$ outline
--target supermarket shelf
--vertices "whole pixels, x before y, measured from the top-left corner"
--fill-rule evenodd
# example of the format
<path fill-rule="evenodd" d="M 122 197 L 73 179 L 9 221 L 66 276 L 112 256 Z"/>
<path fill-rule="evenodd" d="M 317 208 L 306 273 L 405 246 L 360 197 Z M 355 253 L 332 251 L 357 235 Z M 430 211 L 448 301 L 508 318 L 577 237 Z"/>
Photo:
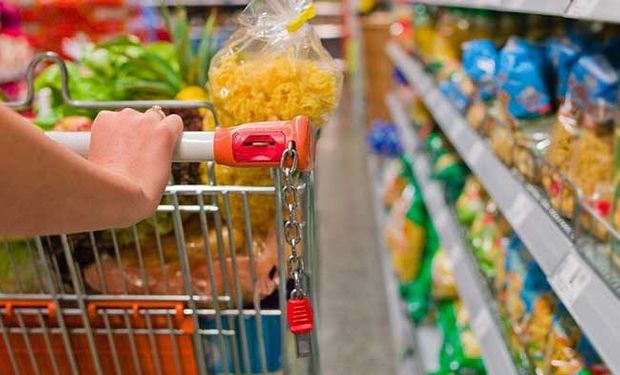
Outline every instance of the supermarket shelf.
<path fill-rule="evenodd" d="M 598 20 L 612 22 L 620 22 L 620 3 L 616 0 L 411 0 L 412 3 L 421 3 L 430 5 L 447 6 L 454 6 L 524 13 L 528 13 L 594 20 Z"/>
<path fill-rule="evenodd" d="M 393 271 L 390 255 L 383 241 L 383 234 L 387 218 L 381 199 L 381 186 L 382 177 L 375 159 L 369 158 L 368 163 L 369 174 L 373 184 L 373 206 L 376 217 L 376 224 L 379 241 L 378 250 L 380 254 L 381 264 L 386 290 L 387 304 L 394 348 L 398 354 L 396 370 L 398 375 L 422 375 L 426 373 L 423 369 L 423 363 L 429 362 L 424 360 L 418 351 L 419 346 L 416 339 L 416 330 L 406 312 L 406 308 L 398 293 L 398 286 Z"/>
<path fill-rule="evenodd" d="M 481 346 L 484 363 L 489 374 L 506 375 L 516 375 L 520 373 L 513 361 L 502 331 L 497 312 L 473 257 L 469 252 L 455 217 L 445 201 L 440 184 L 430 178 L 430 164 L 426 155 L 419 151 L 419 145 L 408 117 L 395 95 L 390 94 L 387 98 L 387 105 L 390 112 L 401 133 L 405 153 L 410 157 L 416 177 L 421 189 L 427 208 L 439 235 L 442 246 L 446 249 L 452 261 L 459 296 L 465 304 L 470 314 L 472 327 Z"/>
<path fill-rule="evenodd" d="M 469 127 L 465 119 L 440 92 L 432 76 L 425 73 L 421 64 L 409 56 L 395 44 L 390 44 L 387 48 L 388 55 L 421 94 L 423 100 L 435 119 L 472 171 L 476 174 L 513 228 L 517 232 L 545 273 L 556 293 L 588 336 L 613 373 L 620 374 L 620 321 L 613 312 L 620 311 L 620 300 L 613 290 L 595 270 L 582 258 L 564 229 L 552 216 L 548 202 L 537 195 L 535 190 L 524 184 L 521 179 L 502 164 L 487 146 L 486 142 L 473 130 Z"/>
<path fill-rule="evenodd" d="M 516 12 L 543 14 L 548 15 L 563 16 L 571 1 L 572 0 L 547 0 L 543 1 L 537 0 L 412 0 L 413 3 L 421 3 L 430 5 L 445 6 L 455 6 L 483 9 L 487 9 Z"/>

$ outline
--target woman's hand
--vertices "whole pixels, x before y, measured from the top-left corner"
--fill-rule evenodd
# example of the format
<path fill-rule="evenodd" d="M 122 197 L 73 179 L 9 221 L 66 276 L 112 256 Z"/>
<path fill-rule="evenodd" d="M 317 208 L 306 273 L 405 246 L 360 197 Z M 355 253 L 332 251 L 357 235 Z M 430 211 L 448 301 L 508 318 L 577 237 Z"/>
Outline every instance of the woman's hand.
<path fill-rule="evenodd" d="M 128 226 L 153 214 L 160 200 L 169 177 L 173 151 L 183 127 L 180 117 L 174 115 L 163 118 L 155 111 L 143 113 L 128 109 L 117 112 L 101 112 L 93 123 L 89 156 L 85 159 L 50 139 L 25 119 L 9 109 L 0 104 L 0 203 L 0 235 L 36 235 L 81 232 Z"/>
<path fill-rule="evenodd" d="M 136 208 L 143 218 L 152 214 L 159 203 L 170 175 L 170 169 L 174 148 L 183 129 L 182 119 L 176 115 L 167 116 L 162 119 L 160 114 L 155 111 L 149 111 L 141 113 L 131 109 L 125 109 L 119 112 L 104 111 L 99 113 L 92 125 L 90 146 L 88 160 L 115 174 L 131 183 L 137 184 L 144 198 L 144 202 L 137 202 Z"/>

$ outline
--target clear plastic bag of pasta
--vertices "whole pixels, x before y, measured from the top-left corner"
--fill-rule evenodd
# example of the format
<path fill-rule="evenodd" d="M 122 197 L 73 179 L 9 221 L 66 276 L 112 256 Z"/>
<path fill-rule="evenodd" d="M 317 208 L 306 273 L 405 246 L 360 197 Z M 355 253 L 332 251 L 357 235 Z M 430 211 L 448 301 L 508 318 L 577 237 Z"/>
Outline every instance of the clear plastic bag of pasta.
<path fill-rule="evenodd" d="M 332 57 L 322 45 L 314 30 L 307 22 L 314 14 L 312 3 L 307 0 L 252 0 L 238 18 L 240 26 L 223 47 L 213 58 L 209 71 L 209 99 L 214 104 L 220 126 L 228 127 L 250 122 L 289 120 L 299 115 L 307 116 L 315 128 L 320 129 L 329 119 L 339 101 L 342 83 L 342 73 Z M 245 169 L 216 165 L 215 175 L 218 185 L 266 186 L 274 184 L 269 169 L 255 168 Z M 253 231 L 260 233 L 268 232 L 275 214 L 273 197 L 256 195 L 249 200 Z M 238 225 L 243 225 L 243 203 L 241 199 L 231 199 L 231 217 L 227 219 Z M 205 130 L 211 130 L 215 125 L 212 119 L 205 122 Z"/>
<path fill-rule="evenodd" d="M 289 120 L 298 115 L 308 116 L 315 127 L 320 128 L 326 123 L 338 104 L 342 83 L 342 73 L 332 56 L 326 50 L 312 27 L 306 22 L 314 16 L 314 7 L 310 0 L 252 0 L 239 17 L 240 27 L 214 57 L 209 70 L 209 85 L 210 99 L 214 103 L 220 124 L 225 127 L 256 121 Z"/>

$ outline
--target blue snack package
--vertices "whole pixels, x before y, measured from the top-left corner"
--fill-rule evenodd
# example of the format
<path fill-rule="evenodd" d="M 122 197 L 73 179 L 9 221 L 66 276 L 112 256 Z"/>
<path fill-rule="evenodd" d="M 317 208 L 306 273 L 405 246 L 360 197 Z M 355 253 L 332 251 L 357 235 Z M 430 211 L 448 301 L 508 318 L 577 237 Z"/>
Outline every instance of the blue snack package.
<path fill-rule="evenodd" d="M 541 49 L 520 38 L 511 38 L 506 45 L 500 52 L 497 79 L 500 98 L 514 119 L 534 119 L 549 113 L 552 108 L 548 89 L 544 74 L 545 68 L 544 58 Z"/>
<path fill-rule="evenodd" d="M 620 70 L 620 35 L 614 35 L 606 41 L 603 47 L 603 53 L 610 63 L 616 70 Z"/>
<path fill-rule="evenodd" d="M 465 113 L 471 101 L 469 97 L 463 93 L 459 86 L 458 82 L 451 79 L 441 82 L 439 87 L 441 92 L 446 96 L 449 100 L 461 113 Z"/>
<path fill-rule="evenodd" d="M 466 42 L 462 45 L 462 63 L 465 73 L 478 85 L 480 99 L 485 100 L 492 99 L 496 95 L 495 78 L 498 53 L 494 43 L 488 39 L 479 39 Z"/>
<path fill-rule="evenodd" d="M 603 55 L 598 54 L 596 55 L 585 55 L 578 59 L 570 73 L 568 82 L 569 86 L 569 95 L 571 95 L 571 100 L 596 122 L 602 122 L 608 120 L 617 104 L 618 94 L 618 74 L 608 61 Z"/>
<path fill-rule="evenodd" d="M 368 134 L 367 139 L 368 145 L 372 152 L 378 155 L 389 157 L 399 157 L 402 153 L 402 146 L 400 140 L 400 132 L 397 126 L 392 123 L 379 120 L 375 120 Z"/>
<path fill-rule="evenodd" d="M 576 45 L 567 40 L 553 39 L 549 41 L 547 48 L 548 56 L 555 73 L 555 96 L 561 99 L 565 97 L 568 87 L 568 78 L 572 68 L 582 54 L 582 49 Z"/>

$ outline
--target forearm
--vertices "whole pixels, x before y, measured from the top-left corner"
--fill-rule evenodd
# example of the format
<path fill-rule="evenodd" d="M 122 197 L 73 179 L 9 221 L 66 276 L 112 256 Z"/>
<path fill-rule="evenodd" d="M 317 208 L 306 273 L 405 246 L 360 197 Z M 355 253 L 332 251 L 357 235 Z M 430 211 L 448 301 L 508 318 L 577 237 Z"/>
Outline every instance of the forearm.
<path fill-rule="evenodd" d="M 102 168 L 74 154 L 60 145 L 50 140 L 41 132 L 20 116 L 0 105 L 0 122 L 2 129 L 0 135 L 0 234 L 24 235 L 33 234 L 48 234 L 56 232 L 77 232 L 121 225 L 128 225 L 146 215 L 154 207 L 143 207 L 142 191 L 139 186 L 123 176 Z"/>

